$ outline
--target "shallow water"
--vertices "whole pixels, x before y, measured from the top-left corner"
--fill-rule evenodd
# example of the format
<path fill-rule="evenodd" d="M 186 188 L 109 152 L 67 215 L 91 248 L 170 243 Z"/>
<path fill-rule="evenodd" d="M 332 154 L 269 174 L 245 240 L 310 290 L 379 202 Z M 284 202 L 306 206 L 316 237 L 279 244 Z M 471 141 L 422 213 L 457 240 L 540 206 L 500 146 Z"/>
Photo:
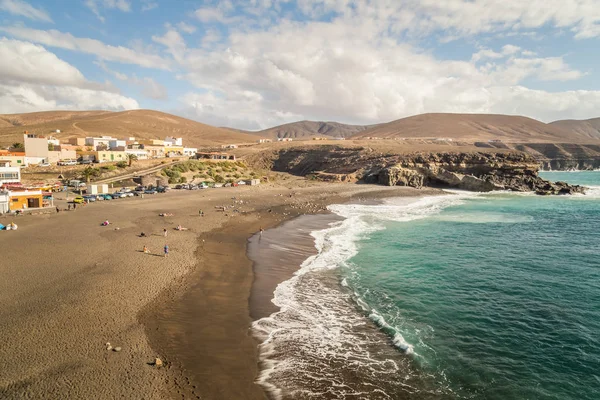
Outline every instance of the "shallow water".
<path fill-rule="evenodd" d="M 264 369 L 259 381 L 279 398 L 359 398 L 594 399 L 600 398 L 600 310 L 600 200 L 594 187 L 589 196 L 546 197 L 505 193 L 487 195 L 466 193 L 420 199 L 392 199 L 381 205 L 332 205 L 331 210 L 346 219 L 314 234 L 318 254 L 306 260 L 297 276 L 278 286 L 274 301 L 282 311 L 255 323 L 254 329 L 266 341 L 261 347 Z M 600 171 L 544 177 L 600 187 Z"/>

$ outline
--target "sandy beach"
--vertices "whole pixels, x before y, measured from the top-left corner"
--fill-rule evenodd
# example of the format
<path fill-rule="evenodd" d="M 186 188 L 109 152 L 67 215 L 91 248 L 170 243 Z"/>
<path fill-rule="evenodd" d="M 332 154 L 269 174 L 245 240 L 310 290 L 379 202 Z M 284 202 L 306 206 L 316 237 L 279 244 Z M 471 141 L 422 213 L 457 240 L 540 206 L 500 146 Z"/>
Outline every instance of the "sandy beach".
<path fill-rule="evenodd" d="M 168 194 L 107 201 L 56 214 L 0 218 L 2 224 L 15 220 L 19 230 L 1 233 L 0 284 L 0 357 L 6 367 L 0 375 L 0 398 L 141 399 L 188 398 L 217 399 L 265 399 L 264 391 L 255 382 L 258 370 L 257 344 L 249 331 L 251 320 L 249 303 L 254 277 L 252 263 L 246 255 L 247 240 L 261 228 L 268 229 L 298 215 L 322 212 L 327 204 L 385 197 L 426 195 L 438 191 L 364 185 L 312 183 L 292 179 L 268 185 L 195 191 L 172 191 Z M 274 275 L 264 287 L 268 290 L 286 277 Z M 158 356 L 166 365 L 158 368 L 151 364 Z M 162 257 L 165 243 L 170 247 L 169 257 Z M 118 352 L 107 350 L 106 343 L 122 349 Z M 174 229 L 179 224 L 189 229 L 181 232 Z M 112 223 L 108 227 L 100 226 L 106 218 Z M 225 212 L 215 209 L 221 206 L 229 206 Z M 152 254 L 141 252 L 145 244 Z M 158 216 L 164 212 L 175 214 L 168 217 Z M 262 304 L 270 297 L 262 293 Z M 137 237 L 143 231 L 148 237 Z"/>

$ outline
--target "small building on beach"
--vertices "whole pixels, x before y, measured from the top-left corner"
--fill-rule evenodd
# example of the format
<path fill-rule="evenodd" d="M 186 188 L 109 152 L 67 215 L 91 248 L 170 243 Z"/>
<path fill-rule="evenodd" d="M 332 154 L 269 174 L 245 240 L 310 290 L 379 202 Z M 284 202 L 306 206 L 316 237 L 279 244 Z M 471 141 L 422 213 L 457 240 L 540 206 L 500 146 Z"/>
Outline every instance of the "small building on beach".
<path fill-rule="evenodd" d="M 9 199 L 9 209 L 13 211 L 34 208 L 39 208 L 43 207 L 43 194 L 41 190 L 25 190 L 21 191 L 8 191 Z"/>

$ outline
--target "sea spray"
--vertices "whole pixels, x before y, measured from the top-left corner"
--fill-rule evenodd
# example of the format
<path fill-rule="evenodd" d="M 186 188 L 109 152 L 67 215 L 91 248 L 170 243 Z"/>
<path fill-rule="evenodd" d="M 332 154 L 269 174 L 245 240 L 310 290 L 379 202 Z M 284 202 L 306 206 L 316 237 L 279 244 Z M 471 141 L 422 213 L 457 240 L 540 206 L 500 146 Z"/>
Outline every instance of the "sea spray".
<path fill-rule="evenodd" d="M 357 254 L 359 241 L 384 228 L 389 221 L 407 221 L 424 218 L 438 213 L 446 207 L 461 203 L 464 199 L 478 196 L 470 192 L 440 196 L 434 196 L 417 199 L 390 199 L 379 205 L 332 205 L 330 210 L 345 218 L 326 229 L 313 232 L 317 254 L 307 259 L 292 278 L 280 284 L 275 291 L 273 302 L 281 311 L 255 322 L 253 327 L 256 335 L 262 341 L 260 352 L 262 370 L 258 380 L 274 398 L 342 398 L 369 393 L 369 398 L 399 398 L 415 392 L 433 398 L 446 392 L 444 388 L 419 373 L 412 360 L 413 346 L 405 341 L 399 329 L 391 325 L 355 293 L 345 288 L 337 269 L 350 269 L 349 260 Z"/>

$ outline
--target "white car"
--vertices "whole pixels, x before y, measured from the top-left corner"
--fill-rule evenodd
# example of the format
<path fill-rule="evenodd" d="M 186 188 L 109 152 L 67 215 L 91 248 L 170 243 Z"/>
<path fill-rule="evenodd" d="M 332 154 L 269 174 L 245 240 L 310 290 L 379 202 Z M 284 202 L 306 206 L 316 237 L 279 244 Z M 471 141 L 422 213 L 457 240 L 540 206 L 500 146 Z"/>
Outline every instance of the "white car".
<path fill-rule="evenodd" d="M 49 163 L 45 162 L 41 163 L 38 165 L 41 167 L 49 167 L 50 165 Z"/>

